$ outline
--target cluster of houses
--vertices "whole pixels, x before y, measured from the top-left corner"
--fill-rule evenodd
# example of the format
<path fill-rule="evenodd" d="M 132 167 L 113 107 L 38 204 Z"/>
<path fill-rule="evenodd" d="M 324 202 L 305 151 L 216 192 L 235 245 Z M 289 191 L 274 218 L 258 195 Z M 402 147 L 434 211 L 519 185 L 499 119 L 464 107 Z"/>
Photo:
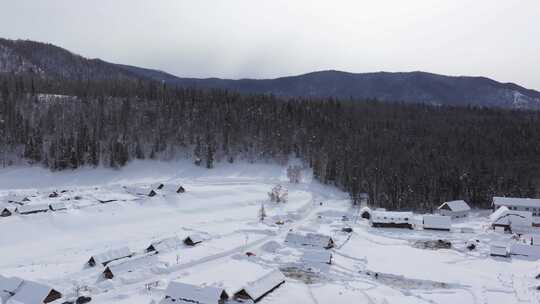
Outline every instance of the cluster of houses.
<path fill-rule="evenodd" d="M 187 246 L 194 246 L 203 242 L 204 238 L 196 233 L 188 236 L 182 240 L 176 236 L 153 242 L 146 248 L 142 254 L 138 254 L 132 251 L 127 247 L 117 248 L 98 254 L 91 256 L 86 263 L 86 267 L 94 267 L 98 266 L 103 267 L 102 276 L 105 279 L 113 279 L 115 276 L 148 268 L 154 268 L 160 264 L 156 256 L 157 254 L 176 250 L 183 244 Z"/>
<path fill-rule="evenodd" d="M 54 212 L 58 211 L 67 210 L 67 205 L 63 202 L 56 202 L 48 204 L 30 204 L 22 205 L 14 207 L 10 206 L 0 206 L 0 217 L 6 217 L 11 216 L 15 214 L 27 215 L 31 214 L 47 212 L 51 211 Z"/>
<path fill-rule="evenodd" d="M 129 187 L 125 186 L 123 187 L 127 192 L 132 194 L 137 195 L 152 197 L 156 196 L 160 191 L 169 189 L 170 188 L 176 192 L 177 194 L 181 194 L 186 192 L 185 188 L 181 185 L 176 186 L 172 185 L 166 185 L 162 183 L 158 183 L 150 186 L 150 188 L 145 188 Z"/>
<path fill-rule="evenodd" d="M 62 294 L 58 291 L 51 287 L 37 282 L 26 280 L 16 277 L 5 277 L 0 275 L 0 303 L 13 304 L 46 304 L 62 298 Z"/>
<path fill-rule="evenodd" d="M 233 291 L 229 291 L 223 288 L 208 286 L 200 286 L 174 281 L 170 282 L 160 303 L 160 304 L 203 303 L 207 304 L 244 303 L 257 303 L 270 293 L 285 283 L 285 277 L 281 271 L 277 269 L 273 269 L 264 275 L 253 281 L 247 283 L 239 290 Z M 302 233 L 289 232 L 284 240 L 287 245 L 298 247 L 304 249 L 300 259 L 301 263 L 307 266 L 309 271 L 313 267 L 318 267 L 332 264 L 332 255 L 329 249 L 333 248 L 335 244 L 333 239 L 329 236 L 314 233 L 300 234 Z"/>
<path fill-rule="evenodd" d="M 225 290 L 227 289 L 210 286 L 200 286 L 174 281 L 170 282 L 165 291 L 165 294 L 159 304 L 188 304 L 199 303 L 204 304 L 247 303 L 257 303 L 270 293 L 285 283 L 285 277 L 277 268 L 268 272 L 256 280 L 247 283 L 239 290 L 233 292 Z"/>

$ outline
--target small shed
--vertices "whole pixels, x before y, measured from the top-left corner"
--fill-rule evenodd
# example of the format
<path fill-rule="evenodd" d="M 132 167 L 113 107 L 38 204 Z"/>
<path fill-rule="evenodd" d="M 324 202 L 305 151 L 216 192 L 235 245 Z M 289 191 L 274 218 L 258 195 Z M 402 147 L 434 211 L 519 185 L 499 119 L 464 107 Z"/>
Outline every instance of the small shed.
<path fill-rule="evenodd" d="M 197 234 L 193 234 L 186 237 L 183 242 L 187 245 L 190 246 L 194 246 L 204 241 L 203 237 L 201 235 Z"/>
<path fill-rule="evenodd" d="M 450 216 L 434 215 L 424 215 L 423 218 L 423 229 L 425 230 L 429 230 L 450 231 L 451 229 L 451 224 L 452 226 L 451 218 Z"/>
<path fill-rule="evenodd" d="M 19 288 L 17 289 L 15 293 L 7 302 L 7 304 L 20 304 L 18 303 L 27 304 L 42 304 L 49 303 L 61 298 L 62 294 L 58 291 L 46 285 L 35 282 L 29 281 L 23 281 Z"/>
<path fill-rule="evenodd" d="M 413 229 L 412 223 L 413 213 L 411 212 L 406 212 L 384 211 L 373 211 L 371 215 L 370 223 L 372 227 L 381 228 L 404 228 Z"/>
<path fill-rule="evenodd" d="M 538 259 L 540 258 L 540 246 L 534 246 L 527 244 L 518 242 L 516 243 L 511 244 L 510 249 L 510 254 L 513 255 L 525 257 L 529 258 Z"/>
<path fill-rule="evenodd" d="M 154 251 L 159 253 L 169 251 L 176 250 L 182 243 L 182 241 L 176 236 L 164 239 L 152 243 L 147 247 L 146 251 L 149 252 L 154 252 Z"/>
<path fill-rule="evenodd" d="M 157 194 L 154 190 L 150 190 L 150 192 L 148 194 L 149 197 L 153 197 L 157 195 Z"/>
<path fill-rule="evenodd" d="M 333 239 L 329 236 L 321 234 L 310 233 L 304 234 L 289 232 L 285 238 L 285 242 L 291 244 L 298 246 L 309 247 L 324 249 L 329 249 L 334 247 L 334 243 Z"/>
<path fill-rule="evenodd" d="M 285 281 L 285 276 L 277 269 L 272 271 L 260 278 L 254 281 L 247 283 L 241 290 L 234 294 L 234 299 L 247 300 L 251 300 L 255 303 L 259 301 L 267 295 L 282 285 Z"/>
<path fill-rule="evenodd" d="M 304 251 L 301 259 L 302 263 L 310 265 L 322 264 L 326 264 L 331 265 L 333 261 L 333 256 L 331 252 L 332 251 L 322 250 L 307 250 L 305 251 Z"/>
<path fill-rule="evenodd" d="M 102 274 L 104 278 L 109 279 L 113 279 L 114 277 L 122 274 L 134 272 L 140 270 L 154 266 L 156 266 L 159 262 L 155 254 L 150 255 L 146 255 L 139 257 L 131 259 L 114 261 L 107 265 Z"/>
<path fill-rule="evenodd" d="M 467 217 L 470 212 L 471 208 L 470 207 L 465 201 L 461 200 L 457 200 L 453 201 L 445 202 L 443 204 L 438 207 L 438 211 L 441 215 L 450 216 L 453 218 L 451 219 L 463 218 Z"/>
<path fill-rule="evenodd" d="M 17 207 L 16 211 L 20 214 L 25 215 L 39 213 L 46 212 L 50 210 L 48 204 L 35 204 L 31 205 L 25 205 Z"/>
<path fill-rule="evenodd" d="M 492 256 L 507 257 L 509 256 L 509 252 L 508 245 L 504 243 L 494 242 L 490 244 L 490 255 Z"/>
<path fill-rule="evenodd" d="M 195 303 L 206 304 L 225 304 L 229 298 L 229 296 L 225 290 L 220 288 L 208 286 L 198 286 L 179 282 L 171 281 L 165 291 L 163 299 L 160 302 L 160 304 L 191 304 Z"/>
<path fill-rule="evenodd" d="M 67 207 L 65 203 L 63 202 L 55 202 L 50 204 L 49 205 L 49 209 L 52 211 L 58 211 L 67 210 Z"/>
<path fill-rule="evenodd" d="M 23 195 L 11 194 L 6 197 L 6 201 L 9 203 L 17 204 L 20 205 L 24 205 L 25 203 L 30 201 L 31 200 L 27 196 Z"/>
<path fill-rule="evenodd" d="M 133 254 L 128 247 L 123 247 L 116 249 L 110 250 L 97 255 L 91 256 L 87 263 L 88 266 L 93 267 L 99 265 L 105 266 L 110 262 L 133 256 Z"/>
<path fill-rule="evenodd" d="M 491 224 L 494 229 L 500 227 L 506 231 L 512 232 L 515 231 L 525 230 L 532 227 L 532 213 L 528 211 L 523 211 L 511 210 L 505 206 L 502 206 L 490 215 Z"/>
<path fill-rule="evenodd" d="M 0 303 L 4 303 L 11 297 L 12 297 L 23 282 L 23 280 L 19 278 L 15 277 L 4 277 L 0 275 Z"/>

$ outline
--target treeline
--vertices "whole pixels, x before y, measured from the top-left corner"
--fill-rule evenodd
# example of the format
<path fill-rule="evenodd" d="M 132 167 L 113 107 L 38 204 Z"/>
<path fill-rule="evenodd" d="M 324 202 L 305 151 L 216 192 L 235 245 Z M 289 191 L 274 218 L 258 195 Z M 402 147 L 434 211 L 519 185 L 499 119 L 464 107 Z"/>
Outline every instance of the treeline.
<path fill-rule="evenodd" d="M 108 81 L 100 82 L 44 79 L 28 76 L 1 75 L 0 83 L 0 164 L 7 166 L 25 162 L 42 165 L 54 170 L 72 169 L 83 166 L 99 166 L 121 167 L 132 159 L 162 159 L 189 158 L 199 165 L 212 168 L 216 162 L 254 161 L 267 160 L 285 163 L 290 156 L 301 157 L 313 170 L 316 178 L 323 183 L 334 185 L 350 193 L 352 200 L 357 199 L 360 193 L 368 193 L 371 205 L 393 209 L 430 210 L 445 200 L 466 199 L 476 207 L 487 207 L 493 195 L 537 197 L 540 187 L 540 112 L 383 103 L 372 101 L 291 99 L 285 100 L 265 95 L 241 95 L 226 91 L 171 88 L 158 83 L 137 81 Z"/>

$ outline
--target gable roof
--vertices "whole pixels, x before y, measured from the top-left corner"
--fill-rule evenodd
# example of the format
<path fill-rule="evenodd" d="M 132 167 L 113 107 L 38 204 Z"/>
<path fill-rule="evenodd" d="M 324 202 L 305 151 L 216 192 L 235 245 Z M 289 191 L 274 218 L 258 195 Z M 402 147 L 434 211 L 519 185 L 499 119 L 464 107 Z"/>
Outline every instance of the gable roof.
<path fill-rule="evenodd" d="M 51 203 L 49 206 L 52 211 L 66 210 L 67 208 L 66 204 L 63 202 L 53 202 L 55 203 Z"/>
<path fill-rule="evenodd" d="M 258 279 L 254 281 L 247 283 L 242 290 L 245 291 L 248 296 L 255 301 L 256 301 L 275 288 L 281 284 L 285 282 L 285 278 L 283 274 L 277 268 Z"/>
<path fill-rule="evenodd" d="M 132 254 L 131 250 L 127 247 L 123 247 L 121 248 L 113 249 L 102 253 L 100 254 L 94 255 L 90 258 L 93 258 L 96 264 L 102 264 L 102 265 L 110 262 L 116 260 L 127 257 L 132 255 Z"/>
<path fill-rule="evenodd" d="M 423 225 L 428 228 L 442 228 L 446 229 L 446 228 L 450 229 L 452 224 L 450 216 L 434 215 L 424 215 L 423 218 Z"/>
<path fill-rule="evenodd" d="M 50 293 L 55 290 L 46 285 L 31 281 L 23 281 L 19 288 L 16 292 L 14 296 L 10 298 L 7 302 L 7 304 L 39 304 L 43 303 Z"/>
<path fill-rule="evenodd" d="M 151 247 L 155 250 L 159 252 L 164 251 L 174 250 L 178 248 L 178 246 L 182 243 L 180 239 L 176 236 L 172 237 L 153 242 L 152 242 L 148 248 L 148 251 Z"/>
<path fill-rule="evenodd" d="M 223 295 L 226 299 L 228 296 L 224 289 L 207 286 L 202 287 L 194 285 L 179 282 L 171 281 L 165 291 L 165 295 L 159 304 L 180 303 L 189 303 L 212 304 L 217 304 Z"/>
<path fill-rule="evenodd" d="M 113 275 L 117 275 L 122 273 L 129 272 L 140 269 L 147 268 L 154 265 L 158 262 L 157 256 L 153 254 L 125 260 L 114 261 L 107 265 L 105 271 L 109 270 Z"/>
<path fill-rule="evenodd" d="M 205 240 L 204 239 L 200 234 L 193 234 L 188 236 L 187 235 L 186 239 L 190 239 L 193 243 L 199 243 Z"/>
<path fill-rule="evenodd" d="M 35 204 L 31 205 L 25 205 L 18 207 L 17 208 L 17 212 L 21 214 L 24 214 L 36 212 L 45 212 L 49 210 L 49 205 L 47 204 Z"/>
<path fill-rule="evenodd" d="M 458 212 L 466 211 L 470 211 L 471 209 L 470 207 L 465 201 L 461 200 L 454 200 L 456 201 L 451 201 L 443 203 L 442 205 L 437 208 L 440 209 L 444 207 L 445 205 L 449 207 L 451 211 Z"/>
<path fill-rule="evenodd" d="M 333 242 L 332 237 L 320 234 L 310 233 L 305 234 L 305 235 L 297 233 L 289 232 L 285 238 L 285 242 L 301 246 L 309 246 L 323 248 L 328 248 Z"/>
<path fill-rule="evenodd" d="M 492 204 L 492 205 L 503 206 L 510 206 L 531 207 L 540 207 L 540 199 L 525 198 L 505 197 L 493 197 Z"/>
<path fill-rule="evenodd" d="M 527 211 L 522 211 L 510 210 L 505 206 L 501 206 L 503 207 L 498 208 L 495 212 L 490 215 L 490 220 L 492 224 L 505 225 L 518 224 L 527 225 L 532 225 L 532 213 Z"/>

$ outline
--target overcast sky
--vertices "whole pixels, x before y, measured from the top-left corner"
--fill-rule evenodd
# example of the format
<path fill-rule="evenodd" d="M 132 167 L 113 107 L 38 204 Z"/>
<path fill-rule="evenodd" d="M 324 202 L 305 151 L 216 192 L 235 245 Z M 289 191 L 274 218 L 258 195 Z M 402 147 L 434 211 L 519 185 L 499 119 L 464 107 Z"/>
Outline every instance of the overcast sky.
<path fill-rule="evenodd" d="M 514 82 L 540 91 L 540 0 L 376 0 L 327 1 L 305 0 L 147 0 L 0 0 L 0 37 L 29 39 L 53 43 L 87 57 L 164 70 L 179 76 L 199 77 L 262 78 L 299 74 L 316 70 L 336 69 L 353 72 L 392 71 L 408 71 L 419 70 L 452 75 L 474 75 L 487 76 L 503 82 Z"/>

